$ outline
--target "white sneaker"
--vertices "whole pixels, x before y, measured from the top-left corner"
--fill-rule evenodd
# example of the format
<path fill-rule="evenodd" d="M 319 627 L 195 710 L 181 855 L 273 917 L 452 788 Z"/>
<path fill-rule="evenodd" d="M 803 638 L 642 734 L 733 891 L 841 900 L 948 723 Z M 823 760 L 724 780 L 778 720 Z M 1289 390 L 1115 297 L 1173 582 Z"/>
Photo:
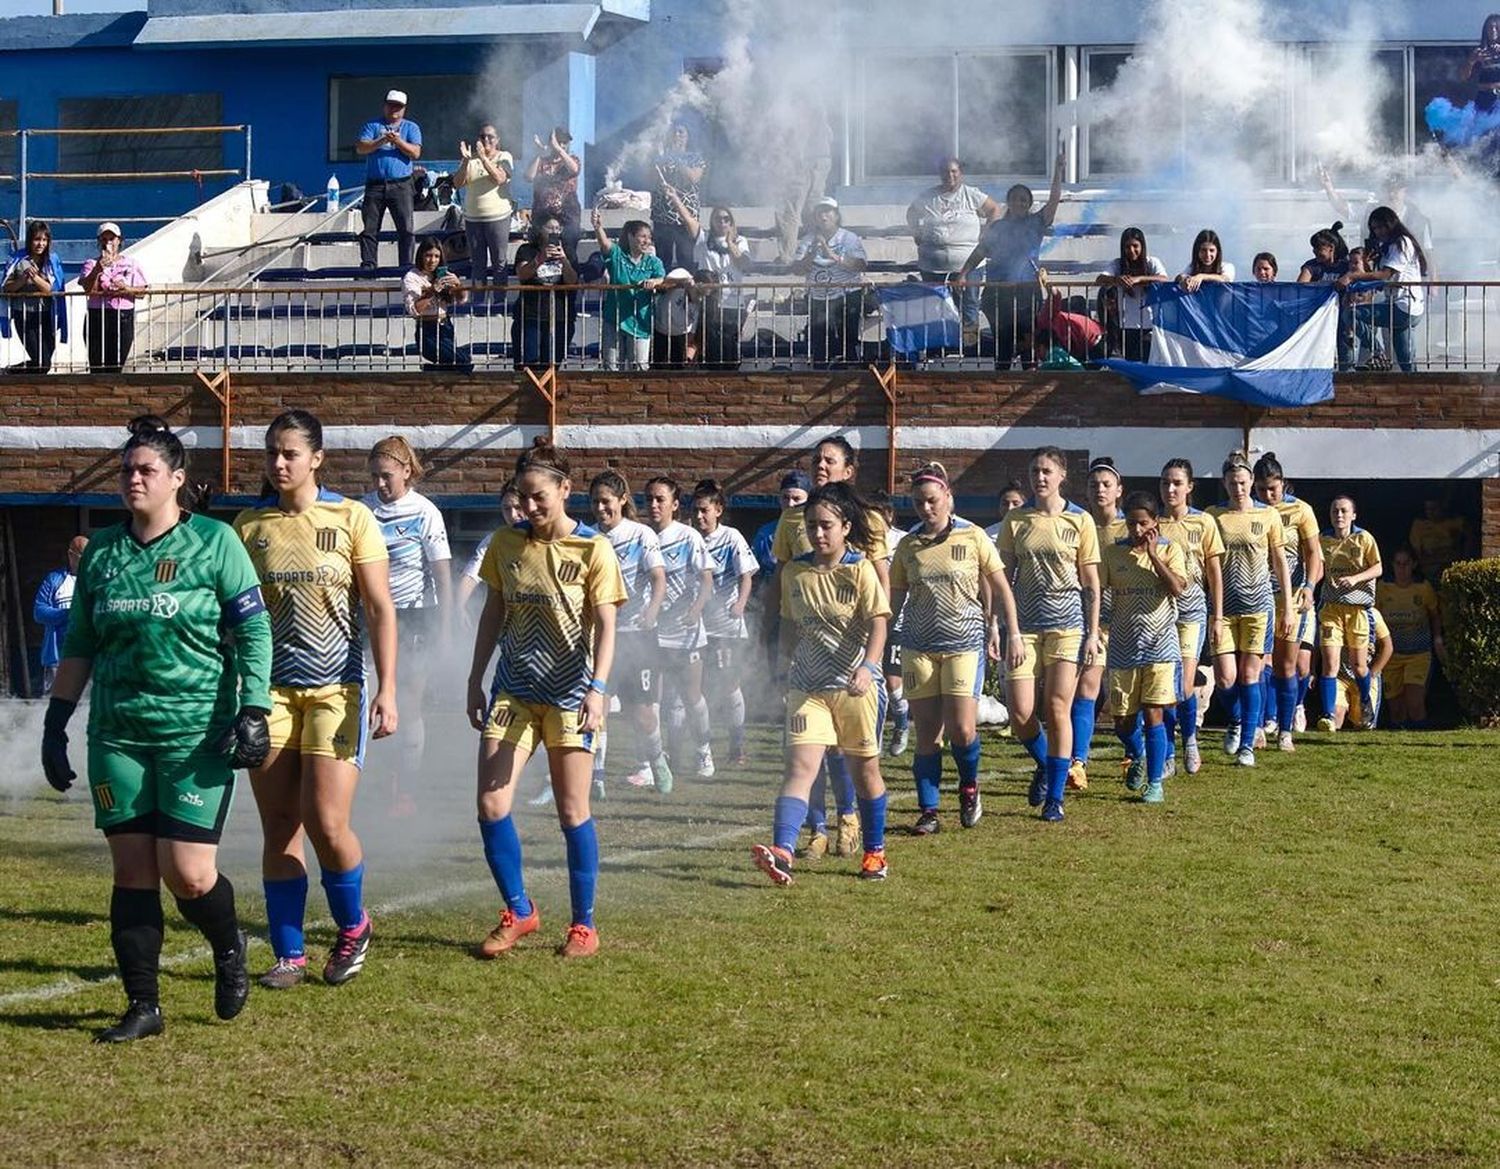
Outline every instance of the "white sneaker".
<path fill-rule="evenodd" d="M 701 779 L 708 779 L 714 777 L 715 769 L 711 748 L 705 745 L 698 750 L 696 770 L 696 776 Z"/>
<path fill-rule="evenodd" d="M 1304 706 L 1298 705 L 1295 711 L 1293 726 L 1295 732 L 1302 733 L 1306 731 L 1307 727 L 1306 712 Z"/>
<path fill-rule="evenodd" d="M 1241 743 L 1241 730 L 1237 724 L 1231 724 L 1225 731 L 1223 739 L 1223 752 L 1228 755 L 1234 755 L 1239 751 Z"/>
<path fill-rule="evenodd" d="M 897 757 L 906 751 L 909 741 L 909 723 L 908 726 L 894 732 L 887 750 L 888 757 Z"/>
<path fill-rule="evenodd" d="M 1267 742 L 1267 730 L 1264 728 L 1259 728 L 1256 732 L 1253 741 L 1253 748 L 1258 750 L 1266 748 Z"/>
<path fill-rule="evenodd" d="M 1275 737 L 1279 732 L 1279 726 L 1276 719 L 1272 718 L 1265 723 L 1264 732 L 1267 737 Z"/>
<path fill-rule="evenodd" d="M 1294 752 L 1296 748 L 1293 739 L 1292 733 L 1284 731 L 1279 734 L 1277 738 L 1277 746 L 1279 751 L 1286 752 Z"/>
<path fill-rule="evenodd" d="M 1249 767 L 1256 767 L 1256 762 L 1254 750 L 1250 747 L 1246 746 L 1242 746 L 1236 754 L 1235 762 L 1238 766 Z"/>
<path fill-rule="evenodd" d="M 627 777 L 626 781 L 631 787 L 641 788 L 654 787 L 654 781 L 649 766 L 644 766 Z"/>

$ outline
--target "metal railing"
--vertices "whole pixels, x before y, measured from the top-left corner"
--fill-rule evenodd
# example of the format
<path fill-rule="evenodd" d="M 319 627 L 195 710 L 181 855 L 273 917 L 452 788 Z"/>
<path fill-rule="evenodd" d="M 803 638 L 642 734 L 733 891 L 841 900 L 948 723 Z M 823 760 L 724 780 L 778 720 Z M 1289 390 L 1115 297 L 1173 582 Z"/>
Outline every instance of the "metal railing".
<path fill-rule="evenodd" d="M 467 287 L 432 320 L 409 316 L 399 283 L 369 283 L 261 284 L 243 287 L 155 287 L 138 290 L 133 311 L 88 310 L 82 293 L 65 293 L 71 340 L 44 353 L 49 333 L 46 295 L 4 295 L 12 337 L 0 340 L 0 363 L 20 372 L 80 373 L 101 366 L 137 373 L 171 373 L 196 370 L 385 372 L 451 368 L 498 372 L 518 367 L 574 369 L 647 368 L 740 370 L 854 368 L 891 362 L 933 369 L 1031 368 L 1062 349 L 1086 364 L 1110 355 L 1137 356 L 1131 334 L 1111 329 L 1093 283 L 1052 281 L 1045 292 L 1038 285 L 976 284 L 968 321 L 962 291 L 910 282 L 828 290 L 785 281 L 700 286 L 670 294 L 598 285 Z M 1341 368 L 1409 366 L 1416 372 L 1494 371 L 1500 366 L 1500 283 L 1441 282 L 1422 285 L 1426 311 L 1412 317 L 1391 301 L 1399 289 L 1345 294 L 1340 316 Z M 900 332 L 886 328 L 880 305 L 898 289 L 908 297 L 918 288 L 932 293 Z M 630 316 L 633 297 L 652 305 L 650 315 Z M 934 318 L 925 333 L 910 323 L 930 309 Z"/>

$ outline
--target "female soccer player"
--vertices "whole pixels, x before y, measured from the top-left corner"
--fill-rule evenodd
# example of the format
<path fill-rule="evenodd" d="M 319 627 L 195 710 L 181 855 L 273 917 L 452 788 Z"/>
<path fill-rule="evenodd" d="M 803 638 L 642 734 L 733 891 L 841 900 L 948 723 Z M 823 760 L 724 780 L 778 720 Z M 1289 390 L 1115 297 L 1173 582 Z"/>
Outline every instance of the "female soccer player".
<path fill-rule="evenodd" d="M 1384 672 L 1385 696 L 1393 725 L 1400 729 L 1425 729 L 1427 725 L 1426 692 L 1433 652 L 1446 665 L 1446 653 L 1437 598 L 1431 584 L 1416 579 L 1417 557 L 1411 546 L 1402 544 L 1393 555 L 1393 580 L 1378 582 L 1375 605 L 1388 621 L 1393 643 L 1393 655 Z"/>
<path fill-rule="evenodd" d="M 618 648 L 614 690 L 635 731 L 636 766 L 626 782 L 635 787 L 654 787 L 663 795 L 672 793 L 674 778 L 662 744 L 658 708 L 661 689 L 660 657 L 655 632 L 666 589 L 665 570 L 657 534 L 638 520 L 628 484 L 620 473 L 610 470 L 598 474 L 590 484 L 590 497 L 598 531 L 606 537 L 616 553 L 628 596 L 615 615 Z"/>
<path fill-rule="evenodd" d="M 827 483 L 812 491 L 805 509 L 803 531 L 813 547 L 780 570 L 783 661 L 789 662 L 786 704 L 787 758 L 784 782 L 775 806 L 772 845 L 752 845 L 752 860 L 776 885 L 792 884 L 793 847 L 807 814 L 807 801 L 824 752 L 836 745 L 853 764 L 864 848 L 860 877 L 883 880 L 887 873 L 884 845 L 886 794 L 879 767 L 884 709 L 884 690 L 880 662 L 891 609 L 871 558 L 854 550 L 876 539 L 866 525 L 870 506 L 848 483 Z"/>
<path fill-rule="evenodd" d="M 830 750 L 825 761 L 828 780 L 832 785 L 840 823 L 834 850 L 837 855 L 849 855 L 857 848 L 859 825 L 856 790 L 848 766 L 840 750 Z M 812 479 L 815 487 L 837 482 L 852 485 L 858 469 L 853 447 L 841 434 L 830 434 L 814 446 Z M 888 593 L 890 552 L 888 524 L 882 511 L 866 499 L 867 513 L 861 531 L 867 533 L 868 546 L 856 544 L 856 549 L 869 557 L 883 589 Z M 783 566 L 812 550 L 805 522 L 805 507 L 793 507 L 782 512 L 773 542 L 773 556 Z M 814 788 L 811 807 L 809 854 L 818 855 L 828 847 L 826 820 L 818 818 L 824 802 L 822 781 Z M 905 695 L 889 698 L 897 723 L 906 721 Z"/>
<path fill-rule="evenodd" d="M 644 485 L 647 522 L 657 535 L 665 572 L 665 595 L 656 629 L 657 657 L 664 673 L 663 685 L 670 684 L 683 706 L 695 750 L 695 770 L 698 778 L 711 778 L 715 772 L 710 744 L 711 732 L 708 707 L 703 695 L 703 651 L 708 643 L 701 616 L 714 587 L 712 566 L 702 535 L 677 520 L 682 491 L 674 479 L 658 475 Z"/>
<path fill-rule="evenodd" d="M 373 488 L 362 500 L 377 520 L 388 551 L 390 588 L 397 619 L 398 659 L 403 663 L 398 688 L 398 707 L 405 713 L 399 737 L 401 764 L 392 783 L 392 814 L 409 816 L 417 810 L 412 797 L 401 789 L 401 778 L 421 775 L 425 742 L 424 706 L 428 681 L 428 654 L 451 645 L 453 596 L 448 536 L 442 514 L 431 500 L 413 488 L 424 472 L 419 459 L 405 438 L 398 435 L 379 440 L 371 450 L 368 462 Z"/>
<path fill-rule="evenodd" d="M 733 766 L 742 767 L 750 762 L 745 751 L 745 704 L 740 682 L 749 637 L 745 614 L 758 564 L 742 532 L 721 523 L 727 502 L 716 479 L 700 480 L 693 494 L 694 523 L 703 537 L 712 568 L 713 588 L 702 613 L 707 641 L 703 686 L 718 710 L 727 710 L 730 724 L 730 755 Z"/>
<path fill-rule="evenodd" d="M 1258 459 L 1254 467 L 1256 495 L 1261 501 L 1275 508 L 1283 519 L 1284 551 L 1293 590 L 1290 599 L 1272 586 L 1279 608 L 1292 608 L 1293 632 L 1288 639 L 1275 638 L 1268 664 L 1274 706 L 1263 708 L 1263 721 L 1275 721 L 1278 750 L 1294 751 L 1293 733 L 1310 678 L 1312 645 L 1315 631 L 1314 612 L 1314 590 L 1323 577 L 1323 561 L 1316 517 L 1310 505 L 1288 492 L 1284 472 L 1274 452 L 1267 452 Z"/>
<path fill-rule="evenodd" d="M 1107 651 L 1110 683 L 1110 708 L 1117 736 L 1133 758 L 1145 758 L 1143 802 L 1160 804 L 1165 799 L 1163 785 L 1168 739 L 1164 713 L 1177 702 L 1182 653 L 1176 629 L 1177 601 L 1188 584 L 1182 548 L 1161 535 L 1158 526 L 1159 505 L 1151 493 L 1137 491 L 1127 497 L 1124 508 L 1125 534 L 1103 546 L 1100 573 L 1101 584 L 1112 596 L 1112 617 Z M 1139 779 L 1129 785 L 1140 791 Z"/>
<path fill-rule="evenodd" d="M 1177 628 L 1182 666 L 1177 707 L 1166 712 L 1169 755 L 1174 724 L 1181 728 L 1186 773 L 1197 774 L 1201 767 L 1201 754 L 1197 738 L 1198 702 L 1195 681 L 1205 644 L 1218 644 L 1224 630 L 1222 565 L 1224 545 L 1217 522 L 1211 515 L 1191 506 L 1194 483 L 1194 471 L 1189 459 L 1169 459 L 1161 471 L 1159 490 L 1162 506 L 1157 525 L 1162 535 L 1171 540 L 1183 551 L 1186 586 L 1177 599 Z"/>
<path fill-rule="evenodd" d="M 479 569 L 493 537 L 491 532 L 485 536 L 474 549 L 460 574 L 454 608 L 457 614 L 466 615 L 470 598 L 482 582 L 479 577 Z M 499 499 L 502 527 L 510 527 L 525 520 L 513 480 L 508 480 L 502 487 Z"/>
<path fill-rule="evenodd" d="M 1383 572 L 1380 553 L 1372 534 L 1355 526 L 1356 510 L 1351 496 L 1339 494 L 1330 503 L 1330 526 L 1320 536 L 1326 573 L 1318 615 L 1321 651 L 1320 692 L 1323 713 L 1318 730 L 1328 732 L 1335 730 L 1333 717 L 1341 658 L 1347 658 L 1361 696 L 1361 729 L 1374 729 L 1375 712 L 1370 693 L 1369 654 L 1371 635 L 1368 608 L 1374 604 L 1376 584 Z"/>
<path fill-rule="evenodd" d="M 1100 590 L 1100 635 L 1104 653 L 1097 659 L 1080 669 L 1077 688 L 1071 711 L 1073 749 L 1068 778 L 1068 790 L 1083 791 L 1088 789 L 1087 766 L 1103 683 L 1108 650 L 1111 603 L 1108 590 Z M 1088 478 L 1088 509 L 1096 528 L 1097 541 L 1101 550 L 1125 535 L 1125 520 L 1119 506 L 1123 491 L 1123 480 L 1110 457 L 1099 457 L 1090 462 Z"/>
<path fill-rule="evenodd" d="M 902 665 L 903 680 L 916 725 L 917 745 L 912 764 L 920 809 L 914 832 L 925 836 L 940 830 L 938 813 L 942 767 L 941 747 L 945 733 L 958 771 L 961 826 L 971 829 L 983 814 L 978 780 L 981 749 L 977 728 L 977 699 L 983 687 L 986 653 L 999 654 L 998 627 L 991 628 L 980 581 L 987 581 L 1003 617 L 1014 666 L 1022 660 L 1021 641 L 1012 592 L 994 545 L 975 524 L 956 516 L 948 472 L 940 462 L 922 466 L 911 478 L 911 494 L 921 520 L 898 545 L 891 572 L 891 608 L 904 613 Z"/>
<path fill-rule="evenodd" d="M 1044 821 L 1061 821 L 1072 748 L 1071 708 L 1075 697 L 1079 665 L 1092 665 L 1102 654 L 1099 630 L 1098 536 L 1088 511 L 1067 501 L 1062 493 L 1067 474 L 1065 457 L 1057 447 L 1042 447 L 1033 453 L 1029 466 L 1032 499 L 1006 515 L 997 545 L 1014 593 L 1024 654 L 1007 671 L 1008 698 L 1014 735 L 1037 765 L 1027 798 L 1032 807 L 1041 806 Z M 1043 678 L 1045 712 L 1038 713 L 1035 679 Z"/>
<path fill-rule="evenodd" d="M 1334 730 L 1341 730 L 1350 716 L 1364 729 L 1372 729 L 1377 722 L 1383 702 L 1383 672 L 1394 655 L 1391 634 L 1384 617 L 1378 607 L 1371 607 L 1367 612 L 1371 627 L 1371 642 L 1366 654 L 1369 698 L 1364 699 L 1354 671 L 1347 660 L 1340 668 L 1331 718 Z"/>
<path fill-rule="evenodd" d="M 264 832 L 263 867 L 268 924 L 275 963 L 259 982 L 268 989 L 290 989 L 304 981 L 306 968 L 303 928 L 308 885 L 303 841 L 310 838 L 322 870 L 322 883 L 338 934 L 322 973 L 326 983 L 340 986 L 361 972 L 373 933 L 362 900 L 363 852 L 349 821 L 363 761 L 367 726 L 376 739 L 395 733 L 398 719 L 395 686 L 397 635 L 384 540 L 368 507 L 320 487 L 316 473 L 325 460 L 320 420 L 296 408 L 278 414 L 265 433 L 267 496 L 235 518 L 234 525 L 258 572 L 271 618 L 274 652 L 271 675 L 270 755 L 251 778 Z M 360 612 L 366 614 L 377 681 L 373 701 L 367 703 Z"/>
<path fill-rule="evenodd" d="M 1278 511 L 1252 497 L 1253 471 L 1244 453 L 1235 450 L 1221 467 L 1228 503 L 1211 508 L 1208 513 L 1217 520 L 1224 543 L 1223 590 L 1224 627 L 1213 643 L 1219 685 L 1223 693 L 1230 721 L 1223 747 L 1242 766 L 1255 767 L 1254 739 L 1262 717 L 1262 669 L 1272 615 L 1278 621 L 1277 635 L 1289 641 L 1295 633 L 1291 609 L 1274 609 L 1271 582 L 1274 577 L 1283 596 L 1291 596 L 1290 576 L 1283 550 L 1283 525 Z"/>
<path fill-rule="evenodd" d="M 570 959 L 594 955 L 599 945 L 593 914 L 600 853 L 589 801 L 594 736 L 603 728 L 614 649 L 616 608 L 627 597 L 617 558 L 607 538 L 567 516 L 565 509 L 572 485 L 570 461 L 542 436 L 517 461 L 515 478 L 529 522 L 496 532 L 480 574 L 490 590 L 476 633 L 467 704 L 470 721 L 482 734 L 478 763 L 478 814 L 486 858 L 505 904 L 498 924 L 480 943 L 477 954 L 488 959 L 506 953 L 540 925 L 539 911 L 525 891 L 520 839 L 510 815 L 519 776 L 538 744 L 545 746 L 560 825 L 566 842 L 572 921 L 557 954 Z M 498 666 L 487 698 L 483 678 L 498 646 Z"/>
<path fill-rule="evenodd" d="M 234 767 L 256 766 L 266 754 L 270 628 L 253 566 L 226 524 L 183 510 L 177 498 L 185 483 L 183 445 L 158 417 L 133 420 L 120 469 L 120 493 L 129 519 L 94 535 L 80 563 L 69 626 L 44 725 L 41 766 L 50 785 L 64 792 L 76 777 L 68 761 L 66 725 L 92 676 L 87 769 L 96 822 L 108 841 L 115 875 L 110 908 L 111 938 L 129 1007 L 118 1023 L 97 1035 L 99 1042 L 123 1042 L 160 1034 L 164 1026 L 157 993 L 163 927 L 159 888 L 165 882 L 184 917 L 202 932 L 214 953 L 216 1014 L 227 1021 L 242 1011 L 248 992 L 245 936 L 238 924 L 233 886 L 216 868 L 217 847 L 234 788 Z"/>

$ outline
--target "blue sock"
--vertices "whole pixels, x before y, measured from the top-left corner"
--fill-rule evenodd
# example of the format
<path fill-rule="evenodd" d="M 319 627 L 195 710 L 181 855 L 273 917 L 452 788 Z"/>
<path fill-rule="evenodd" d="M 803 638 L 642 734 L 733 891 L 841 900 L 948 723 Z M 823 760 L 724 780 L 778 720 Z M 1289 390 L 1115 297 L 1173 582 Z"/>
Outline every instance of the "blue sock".
<path fill-rule="evenodd" d="M 1158 724 L 1145 727 L 1144 740 L 1144 749 L 1148 782 L 1156 783 L 1162 780 L 1169 739 L 1164 724 Z"/>
<path fill-rule="evenodd" d="M 1175 743 L 1180 703 L 1166 706 L 1163 712 L 1163 723 L 1167 740 L 1167 758 L 1175 756 Z"/>
<path fill-rule="evenodd" d="M 1198 724 L 1198 699 L 1195 691 L 1191 693 L 1177 705 L 1177 723 L 1180 728 L 1184 742 L 1197 736 Z"/>
<path fill-rule="evenodd" d="M 981 754 L 981 742 L 977 735 L 970 743 L 961 747 L 955 742 L 950 745 L 950 750 L 956 765 L 960 787 L 976 786 L 978 782 Z"/>
<path fill-rule="evenodd" d="M 263 883 L 266 905 L 269 938 L 276 958 L 297 958 L 305 955 L 303 927 L 309 882 L 305 873 L 298 877 L 279 880 L 264 879 Z"/>
<path fill-rule="evenodd" d="M 598 839 L 594 821 L 590 818 L 577 826 L 562 828 L 566 844 L 570 899 L 572 912 L 572 924 L 579 924 L 592 927 L 595 895 L 599 869 L 599 852 Z"/>
<path fill-rule="evenodd" d="M 920 811 L 935 811 L 940 805 L 940 787 L 943 765 L 943 755 L 939 752 L 929 755 L 916 754 L 913 759 L 913 772 L 916 784 L 919 806 Z"/>
<path fill-rule="evenodd" d="M 1319 677 L 1318 684 L 1320 705 L 1323 716 L 1332 719 L 1337 703 L 1337 694 L 1338 690 L 1336 677 Z"/>
<path fill-rule="evenodd" d="M 1231 725 L 1240 725 L 1240 688 L 1237 681 L 1220 691 L 1225 708 L 1227 717 Z"/>
<path fill-rule="evenodd" d="M 1264 721 L 1269 713 L 1276 710 L 1276 697 L 1274 687 L 1275 678 L 1271 666 L 1263 666 L 1261 681 L 1261 701 L 1262 723 L 1257 726 L 1264 725 Z"/>
<path fill-rule="evenodd" d="M 1021 740 L 1020 743 L 1036 765 L 1044 765 L 1047 757 L 1048 745 L 1045 729 L 1039 729 L 1036 736 L 1028 740 Z"/>
<path fill-rule="evenodd" d="M 1361 700 L 1361 707 L 1362 711 L 1368 712 L 1373 710 L 1372 701 L 1372 676 L 1368 672 L 1363 675 L 1356 675 L 1356 683 Z"/>
<path fill-rule="evenodd" d="M 793 851 L 801 827 L 808 814 L 808 805 L 806 801 L 788 796 L 779 796 L 775 801 L 773 817 L 773 844 L 789 852 Z"/>
<path fill-rule="evenodd" d="M 1071 759 L 1047 756 L 1045 762 L 1047 781 L 1047 800 L 1060 804 L 1064 801 L 1068 771 L 1071 765 Z"/>
<path fill-rule="evenodd" d="M 1241 687 L 1243 710 L 1242 735 L 1242 746 L 1249 746 L 1253 748 L 1255 733 L 1263 727 L 1262 686 L 1253 685 Z"/>
<path fill-rule="evenodd" d="M 1312 675 L 1298 675 L 1296 681 L 1297 685 L 1296 690 L 1296 705 L 1300 707 L 1305 705 L 1305 701 L 1312 681 Z"/>
<path fill-rule="evenodd" d="M 1096 699 L 1075 697 L 1070 710 L 1073 743 L 1072 758 L 1087 763 L 1095 723 Z"/>
<path fill-rule="evenodd" d="M 503 900 L 508 908 L 522 919 L 531 915 L 532 904 L 525 891 L 522 869 L 522 852 L 520 839 L 512 818 L 508 816 L 496 821 L 480 821 L 479 825 L 486 859 Z"/>
<path fill-rule="evenodd" d="M 821 763 L 812 787 L 804 814 L 806 825 L 816 833 L 826 834 L 827 818 L 826 791 L 828 775 L 825 756 L 825 762 Z"/>
<path fill-rule="evenodd" d="M 884 793 L 872 799 L 861 798 L 858 802 L 864 846 L 867 851 L 884 849 L 886 823 L 887 795 Z"/>
<path fill-rule="evenodd" d="M 1123 732 L 1116 728 L 1116 736 L 1122 744 L 1128 757 L 1132 759 L 1139 758 L 1145 753 L 1145 737 L 1142 726 L 1137 724 L 1132 726 L 1129 731 Z"/>
<path fill-rule="evenodd" d="M 1297 681 L 1294 675 L 1290 677 L 1278 677 L 1275 681 L 1277 720 L 1279 731 L 1292 732 L 1297 702 Z"/>
<path fill-rule="evenodd" d="M 364 868 L 362 862 L 346 872 L 334 872 L 324 869 L 321 878 L 331 915 L 340 930 L 350 930 L 359 926 L 363 920 L 362 883 Z"/>
<path fill-rule="evenodd" d="M 826 765 L 837 811 L 840 816 L 855 814 L 858 806 L 855 787 L 849 768 L 847 759 L 843 754 L 830 751 L 826 756 Z"/>

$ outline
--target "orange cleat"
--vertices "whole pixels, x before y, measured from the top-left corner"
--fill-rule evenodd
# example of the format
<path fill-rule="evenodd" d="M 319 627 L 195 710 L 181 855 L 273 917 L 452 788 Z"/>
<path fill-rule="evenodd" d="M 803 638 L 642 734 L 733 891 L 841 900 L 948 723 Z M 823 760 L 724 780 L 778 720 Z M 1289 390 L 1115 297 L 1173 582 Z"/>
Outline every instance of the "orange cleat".
<path fill-rule="evenodd" d="M 490 931 L 476 949 L 476 956 L 487 959 L 492 959 L 510 952 L 521 938 L 536 931 L 540 924 L 539 911 L 534 902 L 530 914 L 524 918 L 519 917 L 508 907 L 501 913 L 498 925 Z"/>
<path fill-rule="evenodd" d="M 792 866 L 792 856 L 786 849 L 758 844 L 751 847 L 752 858 L 757 867 L 779 886 L 788 886 L 793 883 Z"/>
<path fill-rule="evenodd" d="M 887 877 L 888 871 L 884 849 L 864 851 L 859 877 L 865 880 L 882 880 Z"/>
<path fill-rule="evenodd" d="M 557 954 L 564 958 L 584 958 L 594 956 L 600 947 L 596 928 L 574 922 L 570 927 L 564 941 L 557 949 Z"/>

